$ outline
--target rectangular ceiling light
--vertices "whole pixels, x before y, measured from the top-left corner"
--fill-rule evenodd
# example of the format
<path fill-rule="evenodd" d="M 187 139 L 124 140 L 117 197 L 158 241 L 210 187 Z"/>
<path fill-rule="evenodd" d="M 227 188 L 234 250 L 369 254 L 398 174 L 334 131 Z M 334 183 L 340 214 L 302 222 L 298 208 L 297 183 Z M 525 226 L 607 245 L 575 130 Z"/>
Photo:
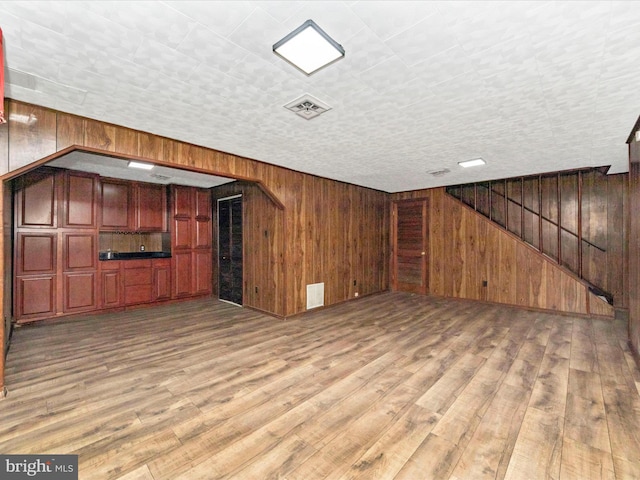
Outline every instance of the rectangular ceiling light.
<path fill-rule="evenodd" d="M 458 164 L 462 167 L 466 168 L 476 166 L 484 165 L 487 163 L 481 158 L 477 158 L 479 159 L 467 160 L 469 161 L 458 162 Z"/>
<path fill-rule="evenodd" d="M 344 57 L 345 51 L 342 46 L 334 40 L 319 27 L 313 20 L 308 20 L 302 25 L 273 45 L 273 52 L 287 61 L 300 70 L 308 76 L 328 65 Z"/>
<path fill-rule="evenodd" d="M 148 170 L 154 169 L 154 165 L 140 162 L 133 161 L 129 161 L 128 163 L 128 167 L 133 168 Z"/>

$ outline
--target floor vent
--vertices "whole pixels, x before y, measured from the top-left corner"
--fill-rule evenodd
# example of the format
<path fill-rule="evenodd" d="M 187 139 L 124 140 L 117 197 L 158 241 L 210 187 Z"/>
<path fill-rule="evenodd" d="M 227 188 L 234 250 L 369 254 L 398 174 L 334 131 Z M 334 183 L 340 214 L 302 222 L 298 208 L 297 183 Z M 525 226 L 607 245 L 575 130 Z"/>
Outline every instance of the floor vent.
<path fill-rule="evenodd" d="M 314 118 L 331 109 L 332 108 L 310 95 L 307 94 L 285 105 L 284 107 L 302 117 L 308 120 Z"/>
<path fill-rule="evenodd" d="M 311 284 L 307 285 L 307 310 L 319 307 L 324 305 L 324 283 L 318 283 L 316 284 Z"/>

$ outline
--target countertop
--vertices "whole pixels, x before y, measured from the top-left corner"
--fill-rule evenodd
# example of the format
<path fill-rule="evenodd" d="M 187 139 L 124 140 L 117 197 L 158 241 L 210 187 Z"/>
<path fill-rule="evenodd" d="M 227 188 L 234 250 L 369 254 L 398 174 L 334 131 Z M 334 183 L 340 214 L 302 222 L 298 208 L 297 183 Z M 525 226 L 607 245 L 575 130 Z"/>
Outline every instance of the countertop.
<path fill-rule="evenodd" d="M 139 259 L 162 258 L 171 258 L 171 252 L 150 252 L 144 251 L 142 252 L 111 252 L 111 258 L 107 258 L 109 252 L 99 252 L 99 261 L 120 260 Z"/>

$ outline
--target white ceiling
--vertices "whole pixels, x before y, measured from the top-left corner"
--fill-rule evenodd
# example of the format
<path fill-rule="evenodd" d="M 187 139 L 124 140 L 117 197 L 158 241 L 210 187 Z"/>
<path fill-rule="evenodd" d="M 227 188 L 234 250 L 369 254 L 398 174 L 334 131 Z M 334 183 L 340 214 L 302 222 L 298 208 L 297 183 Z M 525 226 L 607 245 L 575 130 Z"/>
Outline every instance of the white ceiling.
<path fill-rule="evenodd" d="M 128 167 L 128 161 L 113 157 L 75 150 L 48 163 L 47 165 L 56 167 L 93 173 L 106 177 L 167 185 L 171 184 L 192 186 L 202 188 L 210 188 L 234 181 L 233 179 L 204 174 L 192 171 L 155 165 L 151 171 Z"/>
<path fill-rule="evenodd" d="M 0 24 L 5 36 L 6 93 L 8 97 L 205 146 L 310 173 L 391 192 L 582 167 L 612 165 L 610 173 L 628 170 L 626 139 L 640 112 L 640 95 L 634 90 L 640 76 L 640 2 L 461 2 L 245 1 L 221 2 L 162 1 L 21 2 L 0 2 Z M 347 57 L 308 78 L 271 52 L 273 44 L 308 19 L 312 19 L 345 48 Z M 306 92 L 333 108 L 313 120 L 305 120 L 282 107 Z M 456 162 L 483 156 L 489 165 L 463 170 Z M 427 172 L 449 168 L 448 174 L 436 178 Z"/>

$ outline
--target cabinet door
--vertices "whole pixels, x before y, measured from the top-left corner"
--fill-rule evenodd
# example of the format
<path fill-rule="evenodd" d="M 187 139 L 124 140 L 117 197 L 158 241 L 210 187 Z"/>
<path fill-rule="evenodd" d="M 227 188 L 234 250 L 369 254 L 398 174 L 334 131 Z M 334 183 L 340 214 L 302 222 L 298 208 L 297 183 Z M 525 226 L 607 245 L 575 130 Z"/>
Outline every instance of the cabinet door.
<path fill-rule="evenodd" d="M 193 244 L 194 248 L 211 248 L 212 244 L 212 223 L 210 219 L 206 219 L 196 218 L 195 223 L 195 236 Z"/>
<path fill-rule="evenodd" d="M 173 221 L 172 250 L 179 249 L 190 249 L 192 246 L 192 220 L 188 218 L 175 218 Z"/>
<path fill-rule="evenodd" d="M 63 225 L 68 228 L 95 228 L 97 212 L 96 199 L 98 175 L 67 171 L 64 176 L 65 180 L 64 185 L 64 210 Z"/>
<path fill-rule="evenodd" d="M 56 189 L 57 178 L 54 171 L 42 168 L 27 174 L 17 181 L 16 198 L 17 227 L 32 227 L 57 228 Z"/>
<path fill-rule="evenodd" d="M 49 273 L 54 275 L 56 270 L 57 242 L 57 235 L 54 233 L 17 233 L 15 268 L 17 275 L 28 275 Z"/>
<path fill-rule="evenodd" d="M 102 271 L 102 295 L 103 293 L 102 303 L 103 307 L 115 307 L 120 306 L 121 302 L 120 293 L 121 288 L 120 285 L 120 272 L 116 270 L 111 271 Z"/>
<path fill-rule="evenodd" d="M 136 184 L 136 229 L 143 232 L 160 231 L 167 231 L 166 193 L 166 187 L 162 185 L 152 184 L 141 184 Z"/>
<path fill-rule="evenodd" d="M 211 192 L 207 189 L 195 189 L 195 217 L 202 219 L 211 219 L 212 212 L 211 209 Z"/>
<path fill-rule="evenodd" d="M 16 318 L 19 320 L 25 317 L 48 317 L 56 315 L 56 275 L 45 275 L 41 276 L 16 277 L 16 293 L 15 302 Z"/>
<path fill-rule="evenodd" d="M 192 296 L 192 255 L 190 250 L 184 252 L 174 251 L 172 259 L 173 267 L 173 297 Z"/>
<path fill-rule="evenodd" d="M 180 186 L 173 185 L 172 188 L 172 215 L 175 217 L 192 217 L 194 213 L 194 188 L 190 187 Z"/>
<path fill-rule="evenodd" d="M 153 294 L 152 301 L 171 299 L 171 271 L 170 262 L 156 264 L 154 261 L 153 276 Z"/>
<path fill-rule="evenodd" d="M 64 271 L 85 270 L 97 270 L 98 257 L 96 235 L 92 233 L 63 233 L 63 265 Z"/>
<path fill-rule="evenodd" d="M 211 251 L 202 251 L 194 250 L 193 254 L 194 286 L 194 294 L 200 295 L 203 294 L 210 294 L 212 291 L 212 256 Z"/>
<path fill-rule="evenodd" d="M 73 312 L 78 311 L 93 310 L 97 308 L 96 295 L 96 284 L 97 276 L 96 272 L 73 272 L 63 274 L 63 304 L 64 312 Z"/>
<path fill-rule="evenodd" d="M 101 184 L 101 191 L 102 195 L 101 206 L 101 217 L 100 226 L 101 230 L 109 230 L 113 231 L 126 230 L 132 230 L 132 221 L 130 213 L 132 211 L 131 186 L 129 183 L 107 180 L 103 180 Z"/>

